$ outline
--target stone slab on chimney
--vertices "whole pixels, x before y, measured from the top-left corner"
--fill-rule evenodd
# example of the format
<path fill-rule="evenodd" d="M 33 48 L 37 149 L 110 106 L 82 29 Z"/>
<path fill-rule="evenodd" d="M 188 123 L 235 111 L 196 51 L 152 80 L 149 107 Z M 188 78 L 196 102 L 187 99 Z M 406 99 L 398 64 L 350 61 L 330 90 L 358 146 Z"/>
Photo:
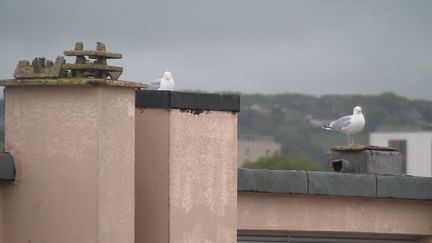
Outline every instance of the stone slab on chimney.
<path fill-rule="evenodd" d="M 338 172 L 351 173 L 376 174 L 399 175 L 403 174 L 401 156 L 400 152 L 392 148 L 366 145 L 351 145 L 347 146 L 343 146 L 332 148 L 327 154 L 330 170 Z"/>

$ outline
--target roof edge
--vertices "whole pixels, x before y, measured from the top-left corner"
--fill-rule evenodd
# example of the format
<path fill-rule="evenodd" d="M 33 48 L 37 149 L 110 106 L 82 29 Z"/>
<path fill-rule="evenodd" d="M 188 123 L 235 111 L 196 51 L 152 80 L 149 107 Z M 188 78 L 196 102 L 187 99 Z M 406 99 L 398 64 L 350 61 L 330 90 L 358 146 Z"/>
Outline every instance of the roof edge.
<path fill-rule="evenodd" d="M 426 177 L 387 175 L 353 174 L 332 172 L 320 172 L 280 170 L 252 169 L 238 168 L 238 192 L 259 192 L 276 193 L 299 194 L 317 195 L 340 196 L 379 198 L 407 199 L 416 200 L 432 200 L 432 178 Z"/>

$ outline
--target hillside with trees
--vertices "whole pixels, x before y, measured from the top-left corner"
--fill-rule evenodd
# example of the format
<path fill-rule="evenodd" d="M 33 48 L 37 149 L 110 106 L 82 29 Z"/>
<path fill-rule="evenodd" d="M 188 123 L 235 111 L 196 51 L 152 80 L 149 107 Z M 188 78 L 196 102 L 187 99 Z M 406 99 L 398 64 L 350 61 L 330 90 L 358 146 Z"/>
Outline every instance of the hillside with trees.
<path fill-rule="evenodd" d="M 321 129 L 322 124 L 344 115 L 352 114 L 352 110 L 355 105 L 361 105 L 366 118 L 366 127 L 361 133 L 355 136 L 355 143 L 368 143 L 368 136 L 369 132 L 392 127 L 414 128 L 428 129 L 432 128 L 432 101 L 422 100 L 412 100 L 390 93 L 386 93 L 379 95 L 325 95 L 320 97 L 297 94 L 264 95 L 260 94 L 241 94 L 241 111 L 239 115 L 239 134 L 246 135 L 266 135 L 271 136 L 282 145 L 282 155 L 306 154 L 313 161 L 325 161 L 325 152 L 332 146 L 346 144 L 346 135 L 328 131 Z"/>

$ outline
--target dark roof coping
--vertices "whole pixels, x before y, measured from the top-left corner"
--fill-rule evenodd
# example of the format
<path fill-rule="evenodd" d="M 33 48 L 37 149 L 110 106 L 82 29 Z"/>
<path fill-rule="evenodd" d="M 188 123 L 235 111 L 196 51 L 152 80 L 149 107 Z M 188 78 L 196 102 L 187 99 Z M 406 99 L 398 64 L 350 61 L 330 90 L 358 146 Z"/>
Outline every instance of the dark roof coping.
<path fill-rule="evenodd" d="M 8 153 L 7 152 L 3 152 L 1 153 L 0 154 L 0 182 L 11 182 L 15 180 L 16 169 L 13 157 Z"/>
<path fill-rule="evenodd" d="M 136 108 L 150 108 L 173 109 L 200 110 L 226 111 L 233 112 L 240 112 L 240 96 L 238 95 L 215 94 L 205 93 L 195 93 L 171 91 L 136 90 Z"/>
<path fill-rule="evenodd" d="M 280 170 L 248 169 L 240 168 L 238 171 L 238 192 L 256 192 L 279 193 L 317 195 L 362 197 L 381 198 L 409 199 L 420 200 L 432 200 L 432 178 L 426 177 L 383 175 L 357 174 L 353 174 L 330 172 L 314 172 L 302 171 Z"/>

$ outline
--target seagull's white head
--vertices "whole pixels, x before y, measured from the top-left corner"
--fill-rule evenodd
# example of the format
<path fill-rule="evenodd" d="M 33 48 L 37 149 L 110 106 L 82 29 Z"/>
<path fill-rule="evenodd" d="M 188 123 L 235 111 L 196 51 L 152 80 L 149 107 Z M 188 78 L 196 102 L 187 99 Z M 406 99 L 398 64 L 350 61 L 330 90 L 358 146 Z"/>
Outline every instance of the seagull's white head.
<path fill-rule="evenodd" d="M 164 71 L 163 78 L 163 79 L 168 80 L 172 80 L 173 78 L 172 77 L 172 73 L 168 71 L 166 71 L 165 73 Z"/>
<path fill-rule="evenodd" d="M 359 106 L 355 106 L 353 109 L 353 114 L 362 114 L 362 108 Z"/>

